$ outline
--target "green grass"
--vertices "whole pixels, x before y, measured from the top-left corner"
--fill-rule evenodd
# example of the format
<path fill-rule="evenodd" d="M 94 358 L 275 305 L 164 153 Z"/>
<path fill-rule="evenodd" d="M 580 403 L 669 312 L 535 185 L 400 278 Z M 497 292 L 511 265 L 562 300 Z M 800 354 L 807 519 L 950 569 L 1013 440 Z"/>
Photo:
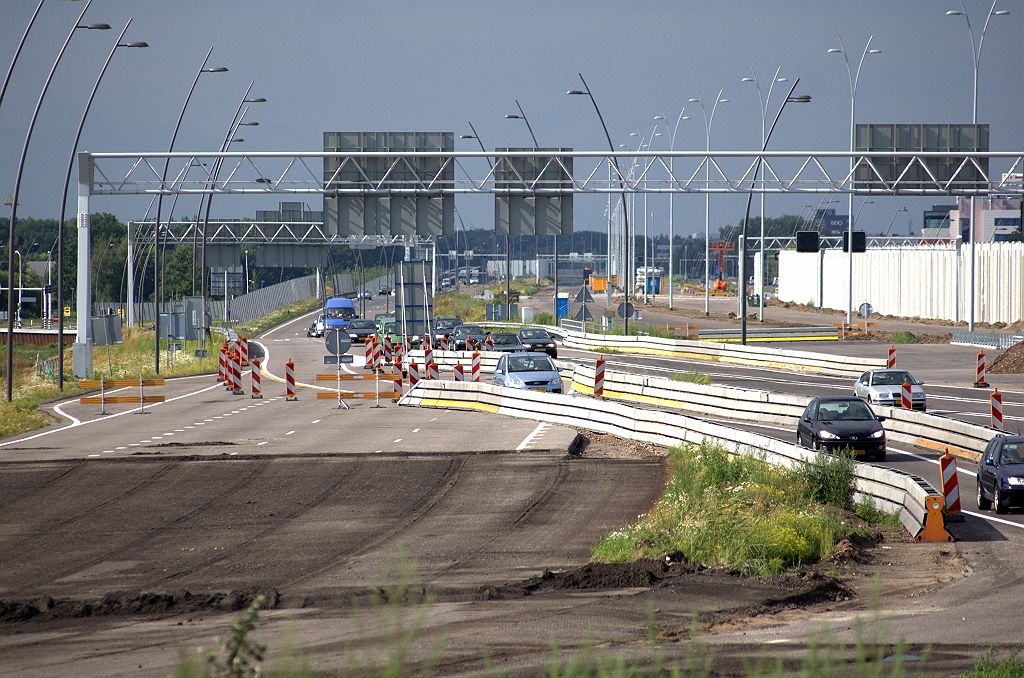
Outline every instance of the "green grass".
<path fill-rule="evenodd" d="M 1018 651 L 1011 651 L 1007 657 L 1001 660 L 997 660 L 994 651 L 990 650 L 986 655 L 981 658 L 972 671 L 964 674 L 964 678 L 1024 678 L 1024 664 L 1018 656 Z"/>
<path fill-rule="evenodd" d="M 916 344 L 918 340 L 917 336 L 909 332 L 895 332 L 892 337 L 892 343 L 897 344 Z"/>
<path fill-rule="evenodd" d="M 675 381 L 699 384 L 702 385 L 711 385 L 711 379 L 710 374 L 695 370 L 683 372 L 671 373 L 668 378 Z"/>
<path fill-rule="evenodd" d="M 39 410 L 40 402 L 60 396 L 61 392 L 57 388 L 56 381 L 35 377 L 34 366 L 37 354 L 40 360 L 57 356 L 57 345 L 37 346 L 22 344 L 14 344 L 13 365 L 14 380 L 12 386 L 12 401 L 7 402 L 5 397 L 0 398 L 0 438 L 5 438 L 45 426 L 51 420 Z M 79 392 L 75 380 L 70 378 L 72 369 L 70 345 L 65 346 L 65 373 L 67 378 L 64 394 Z M 6 343 L 0 345 L 0 373 L 6 381 Z"/>
<path fill-rule="evenodd" d="M 483 321 L 486 317 L 486 306 L 483 300 L 463 292 L 448 292 L 434 296 L 433 300 L 432 317 L 444 317 L 457 316 L 465 323 L 471 323 Z"/>
<path fill-rule="evenodd" d="M 793 567 L 815 562 L 829 554 L 837 541 L 851 530 L 825 503 L 852 510 L 852 461 L 847 458 L 821 455 L 813 464 L 794 470 L 772 465 L 757 457 L 730 453 L 723 447 L 706 443 L 699 446 L 690 445 L 670 451 L 672 477 L 662 498 L 650 512 L 640 517 L 635 523 L 609 533 L 591 549 L 593 559 L 604 562 L 625 562 L 644 557 L 658 557 L 667 552 L 679 552 L 707 566 L 721 566 L 747 573 L 775 574 Z"/>

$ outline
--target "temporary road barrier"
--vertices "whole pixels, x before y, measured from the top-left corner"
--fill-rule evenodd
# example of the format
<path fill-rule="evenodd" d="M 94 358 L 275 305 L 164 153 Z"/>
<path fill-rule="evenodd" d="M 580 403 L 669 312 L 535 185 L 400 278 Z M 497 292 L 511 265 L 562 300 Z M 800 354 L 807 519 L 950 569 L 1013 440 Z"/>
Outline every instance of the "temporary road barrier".
<path fill-rule="evenodd" d="M 372 367 L 374 371 L 379 371 L 382 367 L 381 363 L 382 353 L 382 344 L 379 342 L 375 342 L 372 351 Z"/>
<path fill-rule="evenodd" d="M 432 360 L 426 364 L 426 379 L 429 380 L 435 380 L 435 381 L 439 379 L 439 374 L 437 364 Z"/>
<path fill-rule="evenodd" d="M 260 359 L 254 358 L 251 362 L 251 398 L 258 398 L 262 399 L 261 386 L 261 378 Z"/>
<path fill-rule="evenodd" d="M 447 336 L 442 335 L 439 339 L 439 342 L 438 342 L 440 350 L 445 351 L 449 351 L 449 340 Z"/>
<path fill-rule="evenodd" d="M 603 355 L 599 355 L 596 361 L 595 368 L 593 393 L 595 397 L 602 397 L 604 394 L 605 372 L 605 362 Z"/>
<path fill-rule="evenodd" d="M 990 410 L 991 428 L 1001 431 L 1005 430 L 1004 429 L 1002 396 L 996 388 L 990 398 Z"/>
<path fill-rule="evenodd" d="M 105 404 L 141 404 L 140 413 L 145 413 L 144 408 L 145 403 L 160 403 L 165 402 L 165 395 L 145 395 L 144 391 L 145 387 L 163 387 L 166 381 L 162 378 L 148 379 L 106 379 L 102 377 L 97 380 L 79 380 L 79 387 L 85 389 L 100 388 L 100 396 L 85 396 L 80 398 L 80 404 L 101 404 L 100 414 L 105 414 Z M 139 386 L 140 391 L 138 396 L 106 396 L 106 390 L 110 388 L 129 388 Z"/>
<path fill-rule="evenodd" d="M 243 395 L 241 376 L 241 354 L 235 351 L 232 355 L 231 365 L 232 373 L 232 390 L 234 395 Z"/>
<path fill-rule="evenodd" d="M 385 335 L 383 341 L 383 357 L 385 363 L 391 363 L 393 358 L 393 346 L 392 341 L 390 335 Z"/>
<path fill-rule="evenodd" d="M 372 392 L 344 392 L 343 399 L 364 399 L 371 398 L 378 399 L 382 398 L 396 400 L 402 397 L 403 393 L 399 390 L 393 390 L 389 391 L 382 391 L 378 393 Z M 339 397 L 334 389 L 327 391 L 317 391 L 317 400 L 334 400 Z"/>
<path fill-rule="evenodd" d="M 408 355 L 411 350 L 411 343 L 410 339 L 407 335 L 403 335 L 402 341 L 403 351 L 403 355 Z"/>
<path fill-rule="evenodd" d="M 475 410 L 587 429 L 666 446 L 677 446 L 682 443 L 699 444 L 710 438 L 728 444 L 729 449 L 742 454 L 756 453 L 763 456 L 769 462 L 791 467 L 813 460 L 817 452 L 762 435 L 665 411 L 635 408 L 625 404 L 569 395 L 534 392 L 485 384 L 422 381 L 402 398 L 399 405 Z M 918 541 L 949 540 L 949 535 L 944 530 L 941 509 L 944 502 L 942 495 L 923 479 L 898 470 L 867 464 L 855 464 L 856 502 L 871 501 L 877 509 L 898 513 L 903 525 Z M 938 505 L 938 514 L 932 514 L 931 507 Z"/>
<path fill-rule="evenodd" d="M 474 351 L 472 355 L 471 367 L 472 382 L 480 382 L 481 361 L 479 352 Z"/>
<path fill-rule="evenodd" d="M 295 382 L 294 367 L 296 367 L 289 356 L 285 364 L 286 390 L 286 400 L 294 401 L 297 400 Z"/>
<path fill-rule="evenodd" d="M 219 352 L 218 373 L 218 382 L 227 382 L 226 363 L 227 344 L 225 341 L 220 348 Z"/>
<path fill-rule="evenodd" d="M 417 364 L 415 360 L 411 360 L 408 367 L 408 376 L 410 384 L 410 387 L 415 386 L 419 379 L 419 375 L 418 368 Z"/>
<path fill-rule="evenodd" d="M 429 343 L 422 347 L 423 355 L 423 364 L 428 367 L 433 361 L 433 351 Z M 424 377 L 429 379 L 429 376 Z"/>
<path fill-rule="evenodd" d="M 901 407 L 908 410 L 913 409 L 912 404 L 912 388 L 908 379 L 905 379 L 901 387 Z"/>
<path fill-rule="evenodd" d="M 939 459 L 945 508 L 946 515 L 952 515 L 959 514 L 961 510 L 956 459 L 951 455 L 947 449 Z"/>
<path fill-rule="evenodd" d="M 493 350 L 494 343 L 492 337 L 488 334 L 484 341 L 484 350 Z"/>
<path fill-rule="evenodd" d="M 226 350 L 225 348 L 224 357 L 224 373 L 225 377 L 224 384 L 225 390 L 229 391 L 233 390 L 233 373 L 231 365 L 231 360 L 233 349 L 230 344 Z"/>
<path fill-rule="evenodd" d="M 247 337 L 241 336 L 239 339 L 240 354 L 241 360 L 241 365 L 248 365 L 250 362 L 249 358 L 248 341 Z"/>
<path fill-rule="evenodd" d="M 888 350 L 887 361 L 887 369 L 894 369 L 896 366 L 896 350 L 894 344 L 891 344 Z"/>
<path fill-rule="evenodd" d="M 373 369 L 373 356 L 374 346 L 376 342 L 376 335 L 372 335 L 365 341 L 364 352 L 365 357 L 364 362 L 364 369 Z"/>
<path fill-rule="evenodd" d="M 974 387 L 987 387 L 988 385 L 986 381 L 986 357 L 984 351 L 980 351 L 977 355 L 976 380 Z"/>
<path fill-rule="evenodd" d="M 471 337 L 467 337 L 465 346 L 465 350 L 470 351 L 476 350 L 475 343 Z"/>
<path fill-rule="evenodd" d="M 454 381 L 460 382 L 464 381 L 464 371 L 463 367 L 461 363 L 456 363 L 453 369 L 454 377 Z"/>

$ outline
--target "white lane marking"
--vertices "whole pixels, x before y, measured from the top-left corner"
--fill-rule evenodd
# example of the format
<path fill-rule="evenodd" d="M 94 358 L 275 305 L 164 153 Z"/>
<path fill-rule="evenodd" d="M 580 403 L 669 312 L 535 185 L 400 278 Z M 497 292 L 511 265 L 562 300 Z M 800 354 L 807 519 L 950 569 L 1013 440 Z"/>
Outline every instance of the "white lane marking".
<path fill-rule="evenodd" d="M 527 447 L 549 424 L 542 422 L 537 425 L 537 427 L 517 446 L 516 451 L 521 451 Z"/>
<path fill-rule="evenodd" d="M 381 450 L 376 450 L 375 453 L 380 453 L 383 451 Z"/>
<path fill-rule="evenodd" d="M 152 440 L 159 440 L 163 438 L 163 436 L 153 436 Z M 145 442 L 150 442 L 148 441 L 142 441 Z"/>
<path fill-rule="evenodd" d="M 418 433 L 421 429 L 419 428 L 413 429 L 412 433 Z"/>
<path fill-rule="evenodd" d="M 192 426 L 187 426 L 184 428 L 189 429 L 193 429 L 196 427 Z"/>
<path fill-rule="evenodd" d="M 259 446 L 267 444 L 268 441 L 264 441 L 257 443 L 257 446 Z"/>
<path fill-rule="evenodd" d="M 313 421 L 312 420 L 311 424 L 315 424 L 320 422 L 322 420 L 318 419 Z"/>
<path fill-rule="evenodd" d="M 99 457 L 102 455 L 98 454 L 90 454 L 87 456 L 92 457 Z"/>
<path fill-rule="evenodd" d="M 320 313 L 322 309 L 318 307 L 318 308 L 310 312 L 300 316 L 289 322 L 266 331 L 259 336 L 266 337 L 279 329 L 282 329 L 312 315 Z"/>
<path fill-rule="evenodd" d="M 175 432 L 184 432 L 184 429 L 175 429 Z"/>
<path fill-rule="evenodd" d="M 118 450 L 122 450 L 127 448 L 124 446 L 119 446 L 115 448 Z"/>
<path fill-rule="evenodd" d="M 140 444 L 138 443 L 132 443 L 127 447 L 133 447 L 140 446 Z"/>
<path fill-rule="evenodd" d="M 402 440 L 402 438 L 401 438 L 394 440 L 393 443 L 400 443 Z"/>
<path fill-rule="evenodd" d="M 965 514 L 980 518 L 985 520 L 1019 528 L 1024 529 L 1024 524 L 1016 523 L 1003 519 L 971 511 L 964 510 L 960 511 Z"/>
<path fill-rule="evenodd" d="M 206 422 L 196 422 L 195 426 L 200 426 L 205 425 Z"/>
<path fill-rule="evenodd" d="M 284 435 L 291 435 L 295 433 L 296 431 L 293 430 L 288 432 Z"/>
<path fill-rule="evenodd" d="M 162 435 L 167 436 L 172 436 L 176 434 L 173 432 L 166 432 Z"/>
<path fill-rule="evenodd" d="M 136 408 L 90 420 L 83 421 L 65 413 L 58 408 L 63 405 L 71 404 L 75 401 L 69 401 L 53 406 L 53 409 L 66 418 L 73 420 L 72 424 L 59 428 L 47 430 L 33 435 L 6 441 L 0 443 L 0 447 L 11 445 L 24 442 L 77 427 L 108 420 L 129 414 L 137 412 L 142 408 Z M 166 400 L 162 403 L 154 403 L 150 405 L 151 409 L 155 407 L 188 397 L 200 394 L 218 387 L 219 383 L 212 386 Z"/>
<path fill-rule="evenodd" d="M 114 453 L 114 450 L 104 450 L 103 453 Z"/>
<path fill-rule="evenodd" d="M 153 441 L 151 440 L 142 440 L 139 442 L 144 443 L 149 443 Z"/>

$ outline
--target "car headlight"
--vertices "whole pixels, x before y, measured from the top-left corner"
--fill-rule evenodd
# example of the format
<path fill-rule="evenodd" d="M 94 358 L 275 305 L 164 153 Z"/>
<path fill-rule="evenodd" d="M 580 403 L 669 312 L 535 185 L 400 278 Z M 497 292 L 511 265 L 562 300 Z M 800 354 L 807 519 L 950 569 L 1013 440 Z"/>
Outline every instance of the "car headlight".
<path fill-rule="evenodd" d="M 1018 477 L 1007 477 L 1006 479 L 1008 486 L 1024 486 L 1024 478 Z"/>
<path fill-rule="evenodd" d="M 509 385 L 519 387 L 525 386 L 525 384 L 520 378 L 513 376 L 509 376 L 508 381 Z"/>
<path fill-rule="evenodd" d="M 552 385 L 560 385 L 562 382 L 561 377 L 555 376 L 549 383 Z"/>
<path fill-rule="evenodd" d="M 883 438 L 885 434 L 884 428 L 871 433 L 871 437 L 874 438 Z"/>
<path fill-rule="evenodd" d="M 837 439 L 839 436 L 833 432 L 825 430 L 821 430 L 819 433 L 819 437 L 823 439 Z"/>
<path fill-rule="evenodd" d="M 547 346 L 549 348 L 554 348 L 556 347 L 555 343 L 548 343 Z"/>

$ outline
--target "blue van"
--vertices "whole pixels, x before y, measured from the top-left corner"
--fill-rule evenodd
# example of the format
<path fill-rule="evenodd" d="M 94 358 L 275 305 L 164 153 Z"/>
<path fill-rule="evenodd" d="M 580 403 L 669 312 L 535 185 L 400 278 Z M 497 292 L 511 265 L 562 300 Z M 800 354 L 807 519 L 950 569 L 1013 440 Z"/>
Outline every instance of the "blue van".
<path fill-rule="evenodd" d="M 358 318 L 353 301 L 350 299 L 338 297 L 334 297 L 327 301 L 326 307 L 325 330 L 333 329 L 346 328 L 350 320 Z"/>

